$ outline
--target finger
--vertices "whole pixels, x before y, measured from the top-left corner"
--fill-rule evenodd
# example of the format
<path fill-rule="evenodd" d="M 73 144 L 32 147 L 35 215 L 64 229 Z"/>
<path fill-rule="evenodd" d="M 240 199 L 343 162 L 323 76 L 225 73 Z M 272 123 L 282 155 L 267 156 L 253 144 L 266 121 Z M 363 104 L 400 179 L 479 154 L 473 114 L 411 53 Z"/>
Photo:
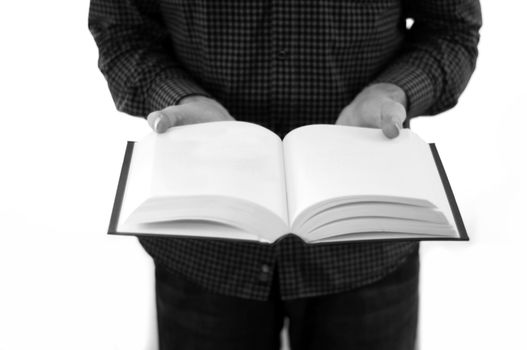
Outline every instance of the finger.
<path fill-rule="evenodd" d="M 183 116 L 185 112 L 183 106 L 170 106 L 160 111 L 156 111 L 149 114 L 147 118 L 148 122 L 150 126 L 155 132 L 159 133 L 163 133 L 170 128 L 174 126 L 182 124 Z"/>
<path fill-rule="evenodd" d="M 154 131 L 158 133 L 162 133 L 166 131 L 170 126 L 170 123 L 168 117 L 161 111 L 154 111 L 148 115 L 147 120 L 149 125 Z"/>
<path fill-rule="evenodd" d="M 151 112 L 147 117 L 147 121 L 150 127 L 151 127 L 155 132 L 156 128 L 154 125 L 160 117 L 159 111 L 153 111 L 155 112 Z"/>
<path fill-rule="evenodd" d="M 378 108 L 374 108 L 372 103 L 361 103 L 353 102 L 344 108 L 340 113 L 335 123 L 341 125 L 375 128 L 380 128 L 380 113 Z"/>
<path fill-rule="evenodd" d="M 383 104 L 381 110 L 381 127 L 385 136 L 389 138 L 394 138 L 398 136 L 402 128 L 402 124 L 406 118 L 406 111 L 403 105 L 394 101 L 390 101 Z"/>

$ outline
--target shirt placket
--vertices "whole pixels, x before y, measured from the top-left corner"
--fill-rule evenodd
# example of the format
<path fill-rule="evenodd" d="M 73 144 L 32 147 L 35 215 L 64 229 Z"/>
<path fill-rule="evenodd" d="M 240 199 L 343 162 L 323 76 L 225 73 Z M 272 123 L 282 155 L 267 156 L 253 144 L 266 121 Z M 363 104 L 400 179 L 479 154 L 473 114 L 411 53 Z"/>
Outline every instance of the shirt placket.
<path fill-rule="evenodd" d="M 294 61 L 295 53 L 294 49 L 295 35 L 295 12 L 296 1 L 287 1 L 273 0 L 272 22 L 271 30 L 272 34 L 273 61 L 271 91 L 273 106 L 272 112 L 275 119 L 275 130 L 279 131 L 282 137 L 287 130 L 294 102 L 292 98 L 295 78 L 294 73 Z"/>

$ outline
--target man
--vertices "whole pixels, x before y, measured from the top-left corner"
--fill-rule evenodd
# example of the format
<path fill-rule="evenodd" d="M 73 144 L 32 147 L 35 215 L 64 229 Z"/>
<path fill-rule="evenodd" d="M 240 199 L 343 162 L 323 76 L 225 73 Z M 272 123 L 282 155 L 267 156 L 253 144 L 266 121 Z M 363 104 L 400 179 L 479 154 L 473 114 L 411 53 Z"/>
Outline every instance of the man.
<path fill-rule="evenodd" d="M 90 29 L 100 49 L 99 65 L 107 80 L 117 108 L 132 115 L 144 117 L 157 133 L 182 124 L 235 119 L 258 123 L 282 136 L 298 126 L 315 123 L 332 123 L 380 128 L 387 138 L 396 137 L 400 128 L 415 116 L 436 114 L 454 106 L 475 67 L 481 15 L 478 0 L 329 0 L 325 1 L 271 0 L 92 0 L 89 19 Z M 418 274 L 418 244 L 409 242 L 308 245 L 291 235 L 272 246 L 258 244 L 199 239 L 159 238 L 140 238 L 140 242 L 153 258 L 156 265 L 156 288 L 160 349 L 277 349 L 284 317 L 288 317 L 291 349 L 413 349 L 417 324 Z M 405 25 L 408 18 L 414 19 L 410 29 Z"/>

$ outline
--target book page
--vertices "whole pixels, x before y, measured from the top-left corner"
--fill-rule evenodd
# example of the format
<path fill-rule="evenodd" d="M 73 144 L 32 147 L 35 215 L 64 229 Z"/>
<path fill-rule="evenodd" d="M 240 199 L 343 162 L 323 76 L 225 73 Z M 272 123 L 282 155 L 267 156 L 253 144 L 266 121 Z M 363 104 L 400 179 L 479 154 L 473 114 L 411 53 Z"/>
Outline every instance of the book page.
<path fill-rule="evenodd" d="M 305 221 L 299 228 L 299 232 L 311 232 L 321 226 L 344 218 L 351 219 L 355 218 L 372 217 L 394 218 L 401 219 L 416 220 L 435 223 L 439 224 L 447 222 L 443 214 L 439 211 L 423 207 L 396 203 L 374 202 L 369 202 L 365 201 L 357 203 L 348 203 L 334 206 L 318 212 Z"/>
<path fill-rule="evenodd" d="M 379 129 L 331 125 L 310 125 L 293 130 L 284 138 L 284 148 L 290 219 L 292 223 L 307 209 L 317 204 L 326 203 L 347 197 L 353 197 L 361 200 L 374 200 L 424 206 L 436 205 L 453 224 L 453 220 L 450 209 L 429 145 L 408 129 L 401 130 L 400 135 L 394 139 L 387 139 Z"/>
<path fill-rule="evenodd" d="M 125 234 L 160 236 L 171 236 L 190 237 L 194 238 L 199 237 L 215 238 L 222 237 L 227 237 L 231 239 L 253 241 L 259 241 L 263 243 L 272 243 L 263 240 L 259 237 L 251 234 L 236 227 L 214 222 L 214 223 L 206 221 L 178 220 L 176 223 L 172 222 L 160 222 L 137 224 L 123 224 L 121 228 Z"/>
<path fill-rule="evenodd" d="M 335 236 L 331 236 L 323 239 L 313 241 L 309 241 L 309 243 L 320 243 L 339 242 L 362 241 L 372 241 L 407 240 L 425 240 L 431 238 L 429 234 L 415 233 L 386 232 L 363 232 L 361 233 L 356 233 L 344 234 Z"/>
<path fill-rule="evenodd" d="M 160 134 L 153 133 L 134 145 L 134 153 L 152 161 L 144 162 L 146 167 L 151 167 L 151 171 L 141 172 L 146 176 L 150 176 L 148 198 L 197 198 L 201 197 L 210 198 L 215 196 L 235 198 L 254 203 L 272 212 L 287 225 L 288 221 L 283 163 L 282 143 L 279 137 L 270 131 L 258 125 L 244 122 L 226 121 L 179 126 L 169 129 L 166 133 Z M 134 198 L 134 191 L 145 192 L 138 187 L 134 189 L 134 184 L 129 182 L 126 192 L 129 197 Z M 138 170 L 130 168 L 132 173 Z"/>

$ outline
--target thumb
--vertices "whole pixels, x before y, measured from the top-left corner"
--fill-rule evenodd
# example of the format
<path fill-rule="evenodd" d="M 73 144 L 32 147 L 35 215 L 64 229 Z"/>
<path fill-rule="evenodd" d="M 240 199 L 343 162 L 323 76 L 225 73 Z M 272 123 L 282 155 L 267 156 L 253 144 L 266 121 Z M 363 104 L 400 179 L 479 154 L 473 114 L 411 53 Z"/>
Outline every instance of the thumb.
<path fill-rule="evenodd" d="M 181 119 L 178 112 L 178 106 L 171 106 L 159 111 L 155 111 L 149 114 L 147 118 L 147 121 L 150 127 L 157 133 L 163 133 L 171 127 L 179 124 Z"/>
<path fill-rule="evenodd" d="M 386 137 L 390 138 L 394 138 L 398 136 L 403 123 L 406 118 L 406 111 L 403 105 L 397 102 L 393 101 L 384 102 L 381 108 L 381 127 Z"/>

